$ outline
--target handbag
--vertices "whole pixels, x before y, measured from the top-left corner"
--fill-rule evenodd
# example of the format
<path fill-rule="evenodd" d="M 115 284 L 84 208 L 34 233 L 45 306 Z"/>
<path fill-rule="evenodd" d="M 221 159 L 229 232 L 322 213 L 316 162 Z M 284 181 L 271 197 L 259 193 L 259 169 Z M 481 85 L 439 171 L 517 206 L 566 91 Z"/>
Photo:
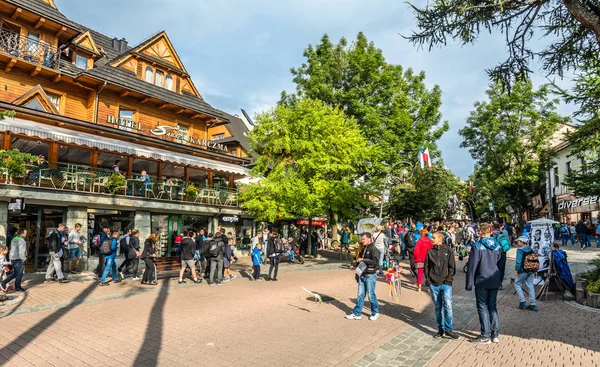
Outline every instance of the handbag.
<path fill-rule="evenodd" d="M 355 272 L 359 277 L 362 276 L 362 275 L 367 268 L 367 266 L 364 262 L 360 262 L 355 268 Z"/>

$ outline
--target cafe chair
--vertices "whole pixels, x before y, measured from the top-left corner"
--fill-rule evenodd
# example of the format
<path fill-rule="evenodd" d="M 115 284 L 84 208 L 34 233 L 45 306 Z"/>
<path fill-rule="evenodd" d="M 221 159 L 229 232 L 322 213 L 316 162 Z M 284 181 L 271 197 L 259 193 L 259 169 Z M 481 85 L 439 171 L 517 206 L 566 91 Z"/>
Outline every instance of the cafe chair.
<path fill-rule="evenodd" d="M 93 180 L 92 192 L 98 192 L 99 193 L 108 191 L 107 186 L 107 184 L 109 179 L 108 175 L 104 177 L 99 177 Z M 97 191 L 96 190 L 97 187 Z"/>
<path fill-rule="evenodd" d="M 224 204 L 225 205 L 227 205 L 236 206 L 238 198 L 237 193 L 229 192 L 227 196 L 227 198 Z"/>
<path fill-rule="evenodd" d="M 198 202 L 203 203 L 204 199 L 206 199 L 206 203 L 209 203 L 210 197 L 209 190 L 207 189 L 200 189 L 199 188 L 198 193 L 194 202 Z"/>

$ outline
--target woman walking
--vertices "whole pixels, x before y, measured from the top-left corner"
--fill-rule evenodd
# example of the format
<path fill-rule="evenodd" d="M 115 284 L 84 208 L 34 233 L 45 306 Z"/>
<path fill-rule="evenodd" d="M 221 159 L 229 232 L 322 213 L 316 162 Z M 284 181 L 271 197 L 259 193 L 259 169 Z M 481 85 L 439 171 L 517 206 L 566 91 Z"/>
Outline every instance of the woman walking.
<path fill-rule="evenodd" d="M 155 245 L 158 240 L 158 236 L 155 234 L 151 234 L 145 241 L 144 247 L 141 258 L 145 263 L 145 269 L 142 280 L 141 284 L 145 284 L 156 285 L 156 269 L 154 259 L 156 256 L 155 249 Z"/>
<path fill-rule="evenodd" d="M 422 285 L 424 272 L 424 264 L 426 257 L 427 252 L 433 247 L 433 242 L 428 236 L 429 232 L 425 229 L 420 230 L 420 237 L 416 244 L 414 252 L 414 256 L 415 266 L 417 269 L 417 288 L 418 292 L 421 292 Z"/>
<path fill-rule="evenodd" d="M 129 272 L 133 274 L 133 280 L 139 280 L 138 275 L 139 260 L 141 253 L 140 254 L 139 236 L 140 234 L 138 229 L 133 229 L 131 235 L 129 243 L 128 256 L 131 262 L 126 268 L 126 272 Z"/>

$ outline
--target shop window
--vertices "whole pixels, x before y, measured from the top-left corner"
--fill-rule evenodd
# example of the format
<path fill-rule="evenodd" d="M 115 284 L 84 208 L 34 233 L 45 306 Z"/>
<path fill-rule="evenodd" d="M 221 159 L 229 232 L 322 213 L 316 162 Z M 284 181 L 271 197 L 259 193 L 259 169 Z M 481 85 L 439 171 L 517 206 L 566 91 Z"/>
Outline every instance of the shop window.
<path fill-rule="evenodd" d="M 153 81 L 153 69 L 149 66 L 147 66 L 145 72 L 145 81 L 149 83 L 152 83 Z"/>
<path fill-rule="evenodd" d="M 213 187 L 216 188 L 228 188 L 229 184 L 229 175 L 225 174 L 215 173 L 213 175 Z"/>
<path fill-rule="evenodd" d="M 79 165 L 88 167 L 90 163 L 91 150 L 65 145 L 60 145 L 58 155 L 58 162 L 61 163 Z"/>
<path fill-rule="evenodd" d="M 208 181 L 208 171 L 196 168 L 188 168 L 188 171 L 189 181 L 193 183 L 198 186 L 201 186 L 208 187 L 209 182 Z"/>
<path fill-rule="evenodd" d="M 28 153 L 36 156 L 43 155 L 47 160 L 49 151 L 49 144 L 45 142 L 38 140 L 27 139 L 27 138 L 14 137 L 12 140 L 12 149 L 16 149 L 22 152 Z"/>
<path fill-rule="evenodd" d="M 225 137 L 224 133 L 220 133 L 222 134 L 216 134 L 212 135 L 212 139 L 213 141 L 216 140 L 221 140 L 225 138 Z"/>
<path fill-rule="evenodd" d="M 172 90 L 173 88 L 173 79 L 171 75 L 169 74 L 167 74 L 165 80 L 165 88 L 169 90 Z"/>
<path fill-rule="evenodd" d="M 156 71 L 155 76 L 155 85 L 158 86 L 163 87 L 163 82 L 164 76 L 163 72 L 159 71 Z"/>
<path fill-rule="evenodd" d="M 158 174 L 158 167 L 159 163 L 155 161 L 138 158 L 133 158 L 132 167 L 132 173 L 135 177 L 140 176 L 142 171 L 144 170 L 149 174 L 154 181 Z"/>
<path fill-rule="evenodd" d="M 165 180 L 170 178 L 173 179 L 183 180 L 185 175 L 184 168 L 185 167 L 169 163 L 163 163 L 162 174 L 162 179 Z"/>
<path fill-rule="evenodd" d="M 100 151 L 98 154 L 98 168 L 104 169 L 108 171 L 111 170 L 116 161 L 119 160 L 120 162 L 120 172 L 125 173 L 126 171 L 126 157 L 119 154 L 112 153 Z"/>
<path fill-rule="evenodd" d="M 119 118 L 131 121 L 133 121 L 135 111 L 125 108 L 120 108 L 119 111 Z M 128 131 L 132 131 L 131 127 L 123 126 L 119 126 L 118 128 L 122 130 Z"/>
<path fill-rule="evenodd" d="M 76 67 L 81 68 L 79 69 L 87 70 L 88 68 L 88 58 L 85 57 L 81 55 L 76 55 L 76 64 L 75 62 Z"/>

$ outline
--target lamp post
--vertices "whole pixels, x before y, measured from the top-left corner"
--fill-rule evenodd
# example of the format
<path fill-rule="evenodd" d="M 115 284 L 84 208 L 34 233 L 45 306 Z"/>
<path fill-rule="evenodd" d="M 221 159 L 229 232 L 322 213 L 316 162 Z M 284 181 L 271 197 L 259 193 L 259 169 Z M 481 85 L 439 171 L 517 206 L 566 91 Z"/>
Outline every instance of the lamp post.
<path fill-rule="evenodd" d="M 380 204 L 379 218 L 382 219 L 383 207 L 384 199 L 386 195 L 387 188 L 389 181 L 389 177 L 392 172 L 398 165 L 402 164 L 406 164 L 410 166 L 411 170 L 410 172 L 405 168 L 402 169 L 401 174 L 401 178 L 404 184 L 412 177 L 414 170 L 414 165 L 407 161 L 399 161 L 391 167 L 388 171 L 384 182 L 383 191 Z M 389 197 L 389 192 L 388 195 Z"/>

